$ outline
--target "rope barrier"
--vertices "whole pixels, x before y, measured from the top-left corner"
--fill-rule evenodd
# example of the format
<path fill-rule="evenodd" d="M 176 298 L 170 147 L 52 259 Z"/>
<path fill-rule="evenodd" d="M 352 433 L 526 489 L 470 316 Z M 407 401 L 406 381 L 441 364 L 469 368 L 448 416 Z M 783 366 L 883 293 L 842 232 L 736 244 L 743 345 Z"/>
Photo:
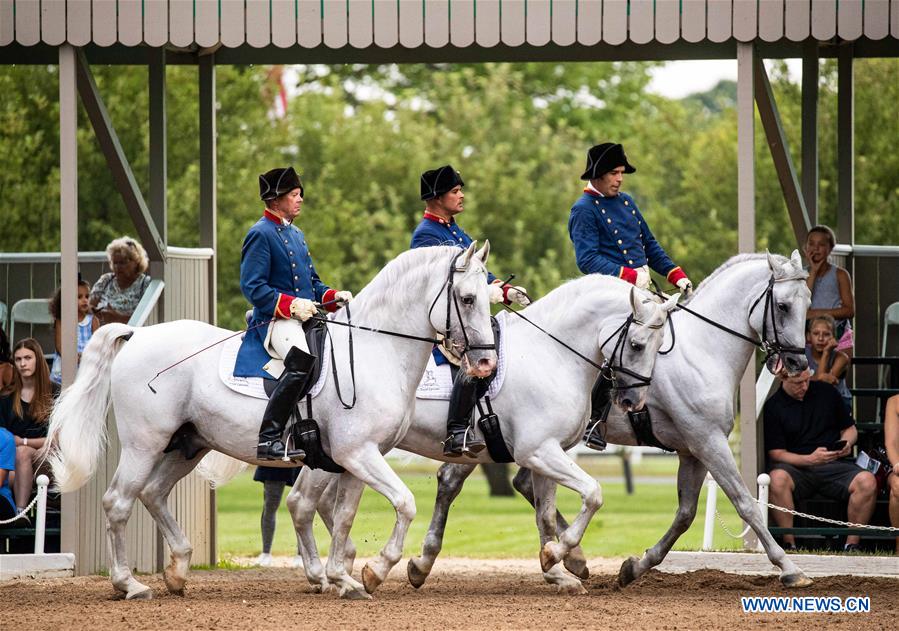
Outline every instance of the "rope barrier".
<path fill-rule="evenodd" d="M 40 494 L 38 492 L 32 500 L 27 507 L 26 507 L 18 514 L 13 517 L 6 520 L 0 520 L 0 525 L 3 525 L 15 522 L 16 521 L 23 517 L 27 519 L 26 515 L 37 502 L 39 498 Z"/>

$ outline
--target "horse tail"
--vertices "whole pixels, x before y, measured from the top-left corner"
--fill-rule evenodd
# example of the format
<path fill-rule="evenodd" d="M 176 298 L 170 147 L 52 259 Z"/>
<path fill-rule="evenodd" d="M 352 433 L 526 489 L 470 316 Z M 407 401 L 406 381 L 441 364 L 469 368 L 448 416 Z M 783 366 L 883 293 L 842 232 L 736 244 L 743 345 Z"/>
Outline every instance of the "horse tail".
<path fill-rule="evenodd" d="M 124 324 L 112 323 L 99 328 L 93 335 L 83 352 L 77 376 L 73 384 L 65 389 L 55 404 L 49 420 L 47 440 L 42 450 L 44 459 L 51 465 L 57 489 L 62 492 L 74 491 L 83 486 L 93 475 L 102 449 L 106 447 L 106 418 L 110 402 L 112 363 L 124 342 L 123 337 L 131 334 L 135 328 Z"/>
<path fill-rule="evenodd" d="M 215 488 L 225 485 L 248 466 L 246 462 L 241 461 L 219 452 L 215 451 L 210 451 L 200 462 L 196 467 L 196 471 L 200 476 L 209 481 L 211 486 Z"/>

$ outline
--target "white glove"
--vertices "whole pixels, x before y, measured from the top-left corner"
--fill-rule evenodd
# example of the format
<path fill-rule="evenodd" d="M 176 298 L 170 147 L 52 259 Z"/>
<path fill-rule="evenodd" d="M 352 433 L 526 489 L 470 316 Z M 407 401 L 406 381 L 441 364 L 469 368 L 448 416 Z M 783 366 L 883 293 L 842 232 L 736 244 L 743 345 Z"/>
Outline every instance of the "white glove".
<path fill-rule="evenodd" d="M 688 278 L 684 277 L 676 281 L 676 286 L 683 291 L 686 296 L 689 296 L 693 290 L 693 286 L 691 282 Z"/>
<path fill-rule="evenodd" d="M 635 282 L 635 286 L 640 289 L 647 289 L 650 285 L 651 279 L 648 266 L 645 265 L 639 268 L 636 268 L 637 277 Z"/>
<path fill-rule="evenodd" d="M 295 298 L 290 305 L 290 310 L 291 316 L 303 322 L 307 321 L 317 313 L 317 310 L 313 301 L 303 298 Z"/>
<path fill-rule="evenodd" d="M 353 293 L 347 290 L 343 290 L 341 291 L 337 291 L 334 296 L 335 300 L 342 304 L 345 304 L 349 302 L 353 299 Z"/>
<path fill-rule="evenodd" d="M 528 306 L 531 302 L 530 298 L 527 295 L 527 291 L 522 286 L 515 286 L 509 288 L 506 295 L 508 300 L 522 306 Z"/>
<path fill-rule="evenodd" d="M 496 283 L 488 285 L 488 294 L 489 300 L 491 304 L 496 304 L 504 301 L 504 297 L 501 283 Z"/>

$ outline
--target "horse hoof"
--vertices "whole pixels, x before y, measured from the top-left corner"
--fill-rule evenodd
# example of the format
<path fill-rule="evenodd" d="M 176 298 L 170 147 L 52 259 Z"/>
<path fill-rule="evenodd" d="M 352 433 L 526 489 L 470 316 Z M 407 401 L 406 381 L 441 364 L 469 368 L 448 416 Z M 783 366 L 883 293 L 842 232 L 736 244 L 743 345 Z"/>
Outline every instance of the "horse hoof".
<path fill-rule="evenodd" d="M 172 576 L 167 572 L 164 572 L 164 582 L 169 593 L 180 596 L 184 596 L 186 579 Z"/>
<path fill-rule="evenodd" d="M 558 586 L 558 592 L 563 595 L 575 596 L 586 595 L 587 591 L 583 585 L 578 581 L 572 581 Z"/>
<path fill-rule="evenodd" d="M 581 558 L 574 558 L 570 555 L 563 560 L 563 562 L 565 569 L 582 580 L 587 580 L 590 575 L 586 560 Z"/>
<path fill-rule="evenodd" d="M 370 594 L 374 592 L 382 582 L 382 579 L 378 577 L 369 565 L 365 565 L 362 571 L 363 584 L 366 592 Z"/>
<path fill-rule="evenodd" d="M 626 586 L 638 578 L 636 567 L 638 563 L 638 559 L 635 557 L 630 557 L 624 561 L 620 569 L 618 579 L 618 583 L 621 588 Z"/>
<path fill-rule="evenodd" d="M 340 595 L 340 598 L 348 600 L 352 600 L 356 601 L 363 600 L 372 600 L 372 596 L 364 591 L 354 588 L 344 590 Z"/>
<path fill-rule="evenodd" d="M 126 595 L 126 600 L 149 600 L 153 598 L 153 592 L 151 588 L 142 585 L 141 588 L 134 591 L 129 591 Z"/>
<path fill-rule="evenodd" d="M 803 588 L 812 585 L 813 581 L 803 573 L 800 571 L 793 574 L 781 576 L 781 582 L 785 587 L 792 588 Z"/>
<path fill-rule="evenodd" d="M 414 559 L 410 559 L 407 565 L 407 576 L 410 584 L 417 589 L 421 587 L 425 582 L 429 574 L 421 571 L 416 564 Z"/>
<path fill-rule="evenodd" d="M 548 571 L 558 564 L 559 560 L 553 550 L 555 542 L 549 541 L 542 548 L 540 552 L 540 562 L 543 573 L 548 572 Z"/>

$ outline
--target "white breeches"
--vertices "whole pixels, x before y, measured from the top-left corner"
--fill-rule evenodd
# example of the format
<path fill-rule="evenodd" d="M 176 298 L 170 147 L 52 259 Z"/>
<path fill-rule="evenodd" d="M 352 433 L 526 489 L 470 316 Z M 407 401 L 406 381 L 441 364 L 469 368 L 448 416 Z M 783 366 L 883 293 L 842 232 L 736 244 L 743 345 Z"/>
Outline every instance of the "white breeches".
<path fill-rule="evenodd" d="M 283 359 L 294 345 L 307 353 L 308 348 L 302 323 L 295 319 L 278 319 L 270 325 L 265 345 L 266 349 L 273 359 L 264 366 L 264 370 L 276 378 L 280 377 L 284 369 Z"/>

